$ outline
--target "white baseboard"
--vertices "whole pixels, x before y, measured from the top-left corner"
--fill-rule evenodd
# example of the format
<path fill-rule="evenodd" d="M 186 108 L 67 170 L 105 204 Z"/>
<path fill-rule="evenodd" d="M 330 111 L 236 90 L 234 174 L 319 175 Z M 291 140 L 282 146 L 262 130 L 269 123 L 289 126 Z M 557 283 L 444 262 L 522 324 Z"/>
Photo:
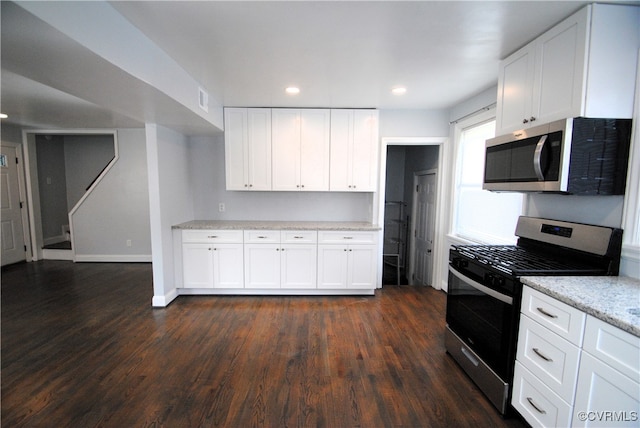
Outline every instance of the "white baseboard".
<path fill-rule="evenodd" d="M 159 296 L 154 295 L 152 299 L 152 306 L 156 308 L 160 308 L 168 306 L 170 303 L 178 297 L 178 293 L 176 289 L 172 289 L 170 292 L 164 295 L 157 295 Z"/>
<path fill-rule="evenodd" d="M 50 249 L 42 249 L 42 260 L 63 260 L 74 261 L 74 256 L 72 250 Z"/>
<path fill-rule="evenodd" d="M 127 263 L 148 262 L 152 261 L 152 255 L 94 255 L 92 254 L 88 255 L 76 254 L 75 259 L 76 262 L 123 262 Z"/>

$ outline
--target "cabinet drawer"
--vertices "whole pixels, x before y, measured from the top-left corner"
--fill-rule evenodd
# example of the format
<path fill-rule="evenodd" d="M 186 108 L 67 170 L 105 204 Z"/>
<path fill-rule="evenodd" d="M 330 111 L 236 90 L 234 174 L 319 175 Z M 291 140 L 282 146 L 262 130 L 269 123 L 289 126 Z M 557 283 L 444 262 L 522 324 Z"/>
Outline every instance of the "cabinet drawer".
<path fill-rule="evenodd" d="M 640 379 L 640 338 L 598 319 L 591 316 L 587 316 L 583 349 L 604 362 L 632 379 Z"/>
<path fill-rule="evenodd" d="M 572 410 L 571 406 L 565 402 L 518 362 L 515 363 L 514 382 L 512 400 L 512 405 L 524 418 L 531 426 L 538 427 L 566 427 L 570 426 Z"/>
<path fill-rule="evenodd" d="M 543 326 L 579 347 L 581 346 L 586 316 L 583 312 L 551 297 L 525 286 L 523 291 L 522 304 L 522 313 L 528 316 Z"/>
<path fill-rule="evenodd" d="M 373 244 L 377 242 L 377 232 L 351 231 L 320 231 L 318 234 L 318 242 L 325 244 Z"/>
<path fill-rule="evenodd" d="M 281 237 L 282 243 L 317 243 L 317 231 L 301 231 L 289 230 L 281 231 Z"/>
<path fill-rule="evenodd" d="M 182 243 L 243 243 L 243 234 L 241 230 L 182 230 Z"/>
<path fill-rule="evenodd" d="M 244 230 L 244 239 L 245 243 L 280 243 L 280 230 Z"/>
<path fill-rule="evenodd" d="M 518 339 L 517 360 L 563 399 L 568 403 L 573 403 L 575 387 L 577 378 L 580 354 L 580 349 L 571 343 L 550 331 L 526 316 L 521 316 Z"/>

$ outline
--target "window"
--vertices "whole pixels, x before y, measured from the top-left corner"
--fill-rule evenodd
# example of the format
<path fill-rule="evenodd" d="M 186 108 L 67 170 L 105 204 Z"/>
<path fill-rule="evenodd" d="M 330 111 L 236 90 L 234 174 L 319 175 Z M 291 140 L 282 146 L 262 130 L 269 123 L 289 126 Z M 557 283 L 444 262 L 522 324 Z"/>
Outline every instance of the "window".
<path fill-rule="evenodd" d="M 518 217 L 522 213 L 523 201 L 523 195 L 518 193 L 496 193 L 482 190 L 482 184 L 484 172 L 484 162 L 485 140 L 495 136 L 495 126 L 494 109 L 463 122 L 456 124 L 457 162 L 456 162 L 453 219 L 453 234 L 461 238 L 475 242 L 491 244 L 513 244 L 516 240 L 514 233 Z"/>

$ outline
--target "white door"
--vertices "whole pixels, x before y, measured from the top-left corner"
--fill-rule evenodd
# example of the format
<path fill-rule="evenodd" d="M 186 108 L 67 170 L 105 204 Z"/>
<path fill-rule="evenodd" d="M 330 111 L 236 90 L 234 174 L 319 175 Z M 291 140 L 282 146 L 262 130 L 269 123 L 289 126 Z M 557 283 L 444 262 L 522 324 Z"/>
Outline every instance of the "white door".
<path fill-rule="evenodd" d="M 183 243 L 183 288 L 213 288 L 213 261 L 212 252 L 213 244 Z"/>
<path fill-rule="evenodd" d="M 326 109 L 305 109 L 301 111 L 301 126 L 300 131 L 301 135 L 300 150 L 300 182 L 301 190 L 313 191 L 329 191 L 330 141 L 330 112 Z"/>
<path fill-rule="evenodd" d="M 416 285 L 431 285 L 432 280 L 433 260 L 433 245 L 435 228 L 436 175 L 435 172 L 416 176 L 416 191 L 414 196 L 415 216 L 415 241 L 414 264 L 414 279 L 413 283 Z"/>
<path fill-rule="evenodd" d="M 353 144 L 353 125 L 354 115 L 353 110 L 339 109 L 331 109 L 330 128 L 330 191 L 347 191 L 351 190 L 352 173 L 350 160 L 352 156 Z"/>
<path fill-rule="evenodd" d="M 281 251 L 281 288 L 310 289 L 316 288 L 317 278 L 317 248 L 316 244 L 293 244 L 291 245 L 283 245 Z"/>
<path fill-rule="evenodd" d="M 361 191 L 376 191 L 378 158 L 378 112 L 375 110 L 354 110 L 353 145 L 351 156 L 352 162 L 352 181 L 351 179 L 352 190 Z"/>
<path fill-rule="evenodd" d="M 247 145 L 248 149 L 247 170 L 247 174 L 249 181 L 250 190 L 272 190 L 272 147 L 271 140 L 272 136 L 271 125 L 271 109 L 265 108 L 250 108 L 247 112 Z"/>
<path fill-rule="evenodd" d="M 287 191 L 300 190 L 300 137 L 301 115 L 300 110 L 294 109 L 272 109 L 272 186 L 273 190 L 282 191 Z"/>
<path fill-rule="evenodd" d="M 268 244 L 244 244 L 244 250 L 245 288 L 271 289 L 276 288 L 280 288 L 280 245 L 276 243 Z"/>
<path fill-rule="evenodd" d="M 18 149 L 15 147 L 2 145 L 1 152 L 2 159 L 0 165 L 1 207 L 1 265 L 5 265 L 26 260 L 26 251 L 22 218 L 22 211 L 20 197 L 19 172 L 17 160 L 18 160 Z"/>
<path fill-rule="evenodd" d="M 347 287 L 347 277 L 348 273 L 347 269 L 348 255 L 346 246 L 336 245 L 318 245 L 318 283 L 316 287 L 324 289 L 339 289 Z"/>
<path fill-rule="evenodd" d="M 244 274 L 243 251 L 243 244 L 216 244 L 213 248 L 212 254 L 213 258 L 213 288 L 233 288 L 235 289 L 244 287 Z"/>
<path fill-rule="evenodd" d="M 350 245 L 348 249 L 348 274 L 347 287 L 352 288 L 371 289 L 376 287 L 376 283 L 377 253 L 375 245 Z"/>

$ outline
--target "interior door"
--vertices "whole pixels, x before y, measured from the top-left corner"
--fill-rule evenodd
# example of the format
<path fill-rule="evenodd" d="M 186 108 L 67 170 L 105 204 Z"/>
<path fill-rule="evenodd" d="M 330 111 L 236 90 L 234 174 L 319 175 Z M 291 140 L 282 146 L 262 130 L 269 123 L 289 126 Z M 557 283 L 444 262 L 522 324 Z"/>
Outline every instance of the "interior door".
<path fill-rule="evenodd" d="M 416 285 L 431 285 L 432 280 L 433 262 L 433 248 L 435 221 L 436 181 L 436 173 L 429 173 L 416 176 L 416 192 L 414 196 L 414 204 L 416 212 L 415 225 L 414 279 L 413 283 Z"/>
<path fill-rule="evenodd" d="M 2 145 L 1 149 L 0 170 L 0 179 L 1 195 L 0 204 L 1 210 L 0 214 L 1 218 L 1 265 L 5 265 L 26 260 L 26 253 L 22 217 L 22 211 L 20 197 L 19 172 L 17 160 L 18 158 L 18 152 L 16 147 Z"/>

